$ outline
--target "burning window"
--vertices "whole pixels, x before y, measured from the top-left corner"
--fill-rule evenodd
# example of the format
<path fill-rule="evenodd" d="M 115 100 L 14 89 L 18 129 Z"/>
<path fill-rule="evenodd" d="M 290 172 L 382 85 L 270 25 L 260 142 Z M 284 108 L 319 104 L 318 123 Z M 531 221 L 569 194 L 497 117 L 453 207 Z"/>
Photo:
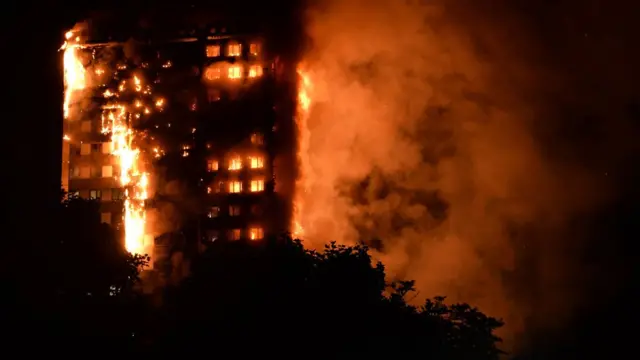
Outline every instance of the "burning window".
<path fill-rule="evenodd" d="M 264 180 L 260 179 L 258 180 L 251 180 L 250 187 L 250 191 L 253 192 L 259 192 L 264 191 Z"/>
<path fill-rule="evenodd" d="M 241 229 L 234 229 L 229 232 L 229 239 L 232 240 L 239 240 L 241 237 Z"/>
<path fill-rule="evenodd" d="M 113 167 L 110 165 L 104 165 L 106 166 L 102 166 L 102 177 L 104 177 L 109 178 L 113 176 Z"/>
<path fill-rule="evenodd" d="M 84 132 L 91 132 L 91 121 L 82 121 L 81 124 L 81 131 Z"/>
<path fill-rule="evenodd" d="M 251 240 L 256 240 L 263 239 L 264 237 L 264 233 L 262 228 L 260 227 L 253 227 L 249 229 L 249 236 Z"/>
<path fill-rule="evenodd" d="M 262 76 L 263 72 L 263 68 L 259 65 L 251 65 L 249 69 L 249 75 L 247 75 L 251 78 L 254 78 Z"/>
<path fill-rule="evenodd" d="M 90 190 L 90 199 L 101 199 L 102 195 L 102 194 L 101 190 Z"/>
<path fill-rule="evenodd" d="M 237 43 L 232 43 L 228 45 L 228 53 L 227 51 L 228 56 L 232 57 L 236 57 L 241 55 L 241 51 L 242 49 L 241 44 Z"/>
<path fill-rule="evenodd" d="M 219 216 L 220 212 L 220 208 L 216 206 L 209 208 L 208 212 L 207 214 L 208 218 L 214 218 Z"/>
<path fill-rule="evenodd" d="M 249 52 L 252 56 L 256 56 L 259 54 L 260 48 L 259 44 L 255 43 L 251 43 L 249 47 Z"/>
<path fill-rule="evenodd" d="M 229 215 L 232 216 L 239 216 L 241 212 L 241 209 L 239 205 L 233 205 L 229 206 Z"/>
<path fill-rule="evenodd" d="M 219 164 L 217 160 L 208 160 L 207 163 L 207 171 L 210 172 L 217 171 L 219 168 Z"/>
<path fill-rule="evenodd" d="M 221 68 L 217 66 L 211 66 L 206 69 L 205 73 L 205 77 L 206 79 L 211 81 L 215 80 L 220 79 L 221 75 Z"/>
<path fill-rule="evenodd" d="M 257 145 L 261 145 L 264 143 L 264 139 L 262 134 L 258 133 L 255 133 L 251 135 L 251 143 Z"/>
<path fill-rule="evenodd" d="M 229 165 L 228 169 L 233 171 L 234 170 L 240 170 L 242 167 L 242 162 L 241 158 L 237 157 L 236 157 L 229 160 Z"/>
<path fill-rule="evenodd" d="M 206 56 L 209 58 L 217 57 L 220 56 L 220 46 L 216 44 L 211 44 L 213 45 L 207 45 L 206 48 Z"/>
<path fill-rule="evenodd" d="M 242 190 L 242 182 L 240 181 L 230 181 L 229 184 L 229 192 L 232 193 L 240 193 Z"/>
<path fill-rule="evenodd" d="M 261 156 L 255 156 L 249 158 L 250 164 L 250 168 L 255 169 L 263 168 L 264 166 L 264 158 Z"/>
<path fill-rule="evenodd" d="M 231 79 L 238 79 L 241 77 L 242 69 L 240 65 L 233 65 L 228 68 L 228 77 Z"/>

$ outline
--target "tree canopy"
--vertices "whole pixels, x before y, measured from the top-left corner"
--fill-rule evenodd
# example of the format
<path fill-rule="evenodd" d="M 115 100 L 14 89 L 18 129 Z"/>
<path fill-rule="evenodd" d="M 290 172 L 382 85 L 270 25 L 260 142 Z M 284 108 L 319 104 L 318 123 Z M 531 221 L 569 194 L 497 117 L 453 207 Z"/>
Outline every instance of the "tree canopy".
<path fill-rule="evenodd" d="M 415 290 L 413 281 L 387 282 L 383 264 L 374 261 L 365 245 L 346 246 L 331 242 L 321 251 L 305 249 L 301 241 L 285 236 L 271 238 L 260 242 L 214 242 L 192 260 L 190 275 L 175 285 L 167 285 L 155 296 L 143 295 L 138 289 L 140 270 L 148 261 L 147 257 L 128 254 L 121 245 L 118 232 L 100 221 L 98 203 L 88 200 L 69 198 L 62 202 L 57 223 L 59 236 L 50 240 L 47 279 L 47 308 L 43 311 L 44 327 L 50 326 L 61 352 L 79 343 L 104 346 L 123 354 L 138 353 L 160 356 L 190 353 L 210 354 L 315 355 L 332 357 L 344 355 L 362 355 L 367 356 L 415 354 L 435 359 L 495 359 L 500 356 L 499 341 L 493 332 L 503 324 L 467 304 L 447 304 L 444 297 L 434 297 L 417 306 L 409 304 Z"/>

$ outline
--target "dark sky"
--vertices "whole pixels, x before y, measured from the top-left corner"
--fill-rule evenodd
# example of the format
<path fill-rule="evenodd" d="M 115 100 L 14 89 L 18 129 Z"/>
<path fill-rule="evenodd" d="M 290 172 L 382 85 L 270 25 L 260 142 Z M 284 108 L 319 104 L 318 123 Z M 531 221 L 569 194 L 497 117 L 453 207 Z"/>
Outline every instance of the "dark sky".
<path fill-rule="evenodd" d="M 4 132 L 4 156 L 9 160 L 4 169 L 5 191 L 10 195 L 9 207 L 5 208 L 10 226 L 4 229 L 10 236 L 3 238 L 9 245 L 9 251 L 2 251 L 7 260 L 15 260 L 19 251 L 29 250 L 36 240 L 48 237 L 45 222 L 55 220 L 48 216 L 59 187 L 59 163 L 61 140 L 61 106 L 62 98 L 61 57 L 56 55 L 64 30 L 69 28 L 82 16 L 84 9 L 62 8 L 53 2 L 10 1 L 4 3 L 2 26 L 4 77 L 9 79 L 5 86 L 3 123 L 8 126 Z M 559 106 L 558 112 L 577 120 L 564 122 L 556 131 L 565 132 L 564 142 L 581 146 L 568 146 L 574 153 L 578 150 L 589 151 L 589 137 L 604 130 L 614 118 L 623 117 L 629 121 L 627 136 L 638 138 L 640 118 L 640 45 L 640 4 L 632 1 L 570 0 L 517 0 L 510 3 L 511 12 L 530 25 L 544 45 L 542 54 L 546 65 L 566 74 L 573 85 L 564 90 L 572 93 L 570 102 Z M 616 249 L 611 261 L 625 262 L 625 271 L 606 275 L 625 284 L 618 294 L 612 294 L 609 308 L 600 307 L 588 310 L 574 327 L 566 331 L 562 340 L 547 338 L 539 348 L 573 351 L 611 351 L 618 353 L 632 349 L 632 339 L 626 328 L 632 329 L 639 316 L 633 309 L 638 293 L 635 261 L 638 257 L 629 249 L 633 239 L 637 239 L 640 218 L 638 210 L 638 147 L 630 149 L 627 155 L 613 159 L 605 151 L 595 155 L 603 162 L 616 162 L 621 196 L 611 208 L 603 209 L 598 220 L 603 235 L 598 246 Z M 279 13 L 277 2 L 265 2 L 262 12 Z M 477 0 L 473 6 L 487 6 L 507 0 Z M 17 269 L 15 261 L 3 261 L 3 267 L 13 274 Z M 573 356 L 566 354 L 563 359 L 584 358 L 589 353 Z M 118 3 L 131 5 L 132 1 Z M 501 20 L 497 13 L 495 21 Z"/>

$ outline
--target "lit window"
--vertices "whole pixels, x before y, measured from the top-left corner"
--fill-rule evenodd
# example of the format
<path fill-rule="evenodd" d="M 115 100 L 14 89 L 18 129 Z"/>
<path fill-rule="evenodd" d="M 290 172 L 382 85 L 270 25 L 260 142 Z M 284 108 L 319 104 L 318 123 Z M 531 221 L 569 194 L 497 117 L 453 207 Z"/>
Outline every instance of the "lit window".
<path fill-rule="evenodd" d="M 263 157 L 259 156 L 254 156 L 256 157 L 251 157 L 249 158 L 250 162 L 250 168 L 255 169 L 263 168 L 264 166 L 264 161 Z"/>
<path fill-rule="evenodd" d="M 90 199 L 101 199 L 101 190 L 90 190 Z"/>
<path fill-rule="evenodd" d="M 217 57 L 220 56 L 220 46 L 218 45 L 207 45 L 206 48 L 206 56 L 209 58 Z"/>
<path fill-rule="evenodd" d="M 260 227 L 253 227 L 249 229 L 249 236 L 251 240 L 258 240 L 263 238 L 264 236 L 263 229 Z"/>
<path fill-rule="evenodd" d="M 208 160 L 207 163 L 207 170 L 208 172 L 217 171 L 219 168 L 219 164 L 217 160 Z"/>
<path fill-rule="evenodd" d="M 253 56 L 257 56 L 259 52 L 260 49 L 259 44 L 255 43 L 251 43 L 249 47 L 249 53 Z"/>
<path fill-rule="evenodd" d="M 105 154 L 111 154 L 113 151 L 113 143 L 111 142 L 106 142 L 102 143 L 102 153 Z"/>
<path fill-rule="evenodd" d="M 264 143 L 264 139 L 262 134 L 258 133 L 255 133 L 251 135 L 251 143 L 257 145 L 261 145 Z"/>
<path fill-rule="evenodd" d="M 102 177 L 111 177 L 113 176 L 112 171 L 113 173 L 113 169 L 111 165 L 104 165 L 106 166 L 102 166 Z"/>
<path fill-rule="evenodd" d="M 242 190 L 242 182 L 240 181 L 230 181 L 229 184 L 229 192 L 232 193 L 240 193 Z"/>
<path fill-rule="evenodd" d="M 106 213 L 101 213 L 101 221 L 102 223 L 111 224 L 111 218 L 112 214 L 109 212 L 104 212 Z"/>
<path fill-rule="evenodd" d="M 261 66 L 259 65 L 251 65 L 249 69 L 249 75 L 247 75 L 251 78 L 254 78 L 262 76 L 263 72 L 263 70 Z"/>
<path fill-rule="evenodd" d="M 238 157 L 239 158 L 234 158 L 229 160 L 229 165 L 228 169 L 231 170 L 240 170 L 242 167 L 242 160 Z"/>
<path fill-rule="evenodd" d="M 230 206 L 229 207 L 229 215 L 232 216 L 239 216 L 241 211 L 241 210 L 240 206 L 236 205 L 232 205 Z"/>
<path fill-rule="evenodd" d="M 231 79 L 239 79 L 241 76 L 242 69 L 240 65 L 233 65 L 228 68 L 228 77 Z"/>
<path fill-rule="evenodd" d="M 216 206 L 217 207 L 211 207 L 208 212 L 207 215 L 209 218 L 213 218 L 218 217 L 220 212 L 220 208 Z"/>
<path fill-rule="evenodd" d="M 91 152 L 91 144 L 87 143 L 82 143 L 81 146 L 81 150 L 80 154 L 83 155 L 89 155 Z"/>
<path fill-rule="evenodd" d="M 79 176 L 81 178 L 89 178 L 91 175 L 91 170 L 90 166 L 82 166 L 80 167 Z"/>
<path fill-rule="evenodd" d="M 252 180 L 250 184 L 251 185 L 250 188 L 251 192 L 257 192 L 264 191 L 264 180 Z"/>
<path fill-rule="evenodd" d="M 82 121 L 81 126 L 81 131 L 84 132 L 91 132 L 91 121 L 87 121 Z"/>
<path fill-rule="evenodd" d="M 232 240 L 239 240 L 241 236 L 241 229 L 234 229 L 229 232 L 229 239 Z"/>
<path fill-rule="evenodd" d="M 215 66 L 211 66 L 206 69 L 205 73 L 205 77 L 206 79 L 211 81 L 215 80 L 220 79 L 221 75 L 221 71 L 220 67 Z"/>
<path fill-rule="evenodd" d="M 241 54 L 241 44 L 235 43 L 228 45 L 228 56 L 235 57 L 240 56 Z"/>

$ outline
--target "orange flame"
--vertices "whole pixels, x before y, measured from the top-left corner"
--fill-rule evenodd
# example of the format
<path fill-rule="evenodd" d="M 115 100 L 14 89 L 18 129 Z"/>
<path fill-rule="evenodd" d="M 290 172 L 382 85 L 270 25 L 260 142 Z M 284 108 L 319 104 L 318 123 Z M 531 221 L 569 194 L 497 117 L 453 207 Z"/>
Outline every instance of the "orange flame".
<path fill-rule="evenodd" d="M 295 239 L 304 236 L 303 217 L 304 195 L 307 191 L 306 180 L 310 175 L 311 168 L 308 154 L 310 133 L 308 127 L 308 121 L 311 104 L 311 93 L 313 88 L 309 72 L 305 72 L 301 66 L 297 68 L 298 80 L 297 113 L 295 119 L 298 135 L 298 152 L 297 156 L 299 169 L 294 200 L 293 219 L 291 232 Z"/>

